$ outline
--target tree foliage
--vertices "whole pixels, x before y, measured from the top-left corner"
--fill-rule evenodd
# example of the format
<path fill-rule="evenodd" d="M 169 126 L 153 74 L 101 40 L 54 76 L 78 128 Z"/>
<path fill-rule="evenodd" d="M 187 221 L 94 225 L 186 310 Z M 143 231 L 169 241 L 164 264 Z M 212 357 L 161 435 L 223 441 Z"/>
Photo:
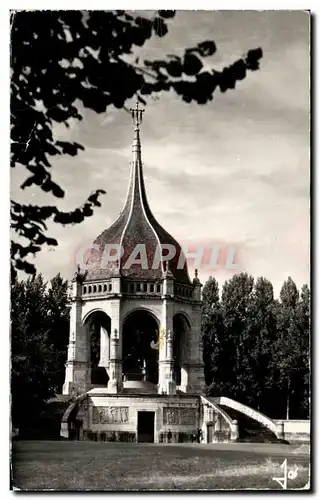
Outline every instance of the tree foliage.
<path fill-rule="evenodd" d="M 225 353 L 224 343 L 225 339 L 222 312 L 219 296 L 219 285 L 215 278 L 210 277 L 203 287 L 202 296 L 203 301 L 202 306 L 202 319 L 201 323 L 203 346 L 203 355 L 205 370 L 205 378 L 207 386 L 214 392 L 221 393 L 224 380 L 223 373 L 221 369 L 224 363 L 223 357 Z"/>
<path fill-rule="evenodd" d="M 273 418 L 305 418 L 309 416 L 310 374 L 310 291 L 307 285 L 303 286 L 300 294 L 292 279 L 288 278 L 281 288 L 279 301 L 274 299 L 272 284 L 267 279 L 260 277 L 254 282 L 253 278 L 245 273 L 231 277 L 224 285 L 219 299 L 217 282 L 210 277 L 203 289 L 203 306 L 202 327 L 206 381 L 210 395 L 231 397 L 258 409 Z"/>
<path fill-rule="evenodd" d="M 300 413 L 308 412 L 309 400 L 309 375 L 310 319 L 309 315 L 310 299 L 310 291 L 306 285 L 303 286 L 300 298 L 298 289 L 290 276 L 283 284 L 280 294 L 280 300 L 277 304 L 277 338 L 274 345 L 274 350 L 273 357 L 275 369 L 274 370 L 279 388 L 283 394 L 282 401 L 286 401 L 285 410 L 287 418 L 293 413 L 299 417 Z M 302 405 L 297 404 L 297 400 L 303 402 Z"/>
<path fill-rule="evenodd" d="M 67 308 L 66 283 L 58 274 L 51 282 L 50 291 L 40 274 L 24 281 L 14 280 L 11 286 L 11 388 L 12 420 L 14 425 L 27 425 L 32 419 L 43 407 L 44 403 L 57 392 L 61 392 L 64 374 L 64 367 L 68 342 L 69 320 L 69 312 Z"/>
<path fill-rule="evenodd" d="M 69 128 L 71 119 L 82 120 L 81 107 L 88 108 L 98 113 L 105 113 L 109 106 L 125 109 L 127 100 L 135 96 L 141 102 L 146 103 L 145 98 L 173 90 L 183 101 L 204 104 L 212 100 L 215 90 L 223 92 L 235 88 L 236 82 L 244 79 L 249 71 L 257 71 L 263 51 L 259 48 L 249 50 L 247 54 L 221 70 L 204 68 L 203 59 L 214 54 L 217 49 L 213 40 L 206 40 L 186 49 L 181 55 L 168 55 L 162 59 L 140 61 L 135 52 L 151 38 L 166 36 L 175 11 L 158 10 L 153 19 L 129 14 L 123 10 L 83 12 L 77 11 L 37 11 L 15 12 L 11 13 L 11 139 L 11 167 L 22 166 L 28 170 L 29 175 L 20 188 L 35 186 L 59 199 L 65 196 L 64 188 L 55 182 L 51 167 L 53 158 L 60 155 L 76 156 L 84 147 L 76 142 L 56 140 L 53 131 L 55 123 L 62 123 Z M 28 273 L 35 273 L 35 267 L 27 259 L 41 250 L 42 245 L 57 245 L 57 240 L 47 235 L 47 222 L 51 220 L 62 225 L 81 223 L 85 218 L 92 215 L 95 207 L 100 206 L 100 196 L 105 192 L 97 188 L 81 206 L 70 212 L 63 212 L 54 205 L 40 206 L 29 204 L 22 204 L 12 199 L 11 208 L 12 228 L 20 238 L 12 243 L 11 255 L 14 266 Z"/>

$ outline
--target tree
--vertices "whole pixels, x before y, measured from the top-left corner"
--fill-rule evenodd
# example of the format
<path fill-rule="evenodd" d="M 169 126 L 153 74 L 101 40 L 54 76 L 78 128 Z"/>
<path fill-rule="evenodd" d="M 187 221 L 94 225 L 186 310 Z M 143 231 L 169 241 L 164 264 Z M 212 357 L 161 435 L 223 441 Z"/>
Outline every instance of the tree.
<path fill-rule="evenodd" d="M 69 316 L 70 318 L 68 303 L 68 281 L 63 279 L 59 273 L 51 280 L 49 289 L 45 297 L 46 306 L 48 337 L 49 344 L 52 344 L 54 351 L 57 356 L 57 361 L 58 365 L 55 378 L 55 384 L 56 392 L 60 393 L 64 382 L 65 372 L 65 365 L 67 358 L 67 351 L 69 339 Z"/>
<path fill-rule="evenodd" d="M 277 305 L 277 331 L 278 337 L 274 347 L 274 360 L 275 372 L 283 397 L 286 402 L 283 412 L 286 418 L 300 418 L 307 416 L 308 412 L 309 382 L 309 347 L 310 325 L 309 308 L 310 294 L 307 286 L 303 286 L 300 299 L 298 289 L 290 276 L 283 285 L 280 294 L 280 300 Z"/>
<path fill-rule="evenodd" d="M 299 408 L 294 411 L 296 411 L 303 414 L 304 417 L 310 417 L 310 387 L 311 383 L 310 378 L 310 360 L 311 356 L 310 343 L 311 336 L 310 327 L 310 288 L 305 284 L 302 288 L 300 294 L 300 299 L 297 306 L 297 318 L 301 355 L 300 361 L 301 366 L 300 375 L 304 375 L 295 378 L 300 389 L 296 388 L 296 392 L 300 391 L 300 397 L 298 398 L 299 404 Z"/>
<path fill-rule="evenodd" d="M 280 300 L 275 300 L 272 283 L 265 278 L 259 277 L 254 284 L 253 278 L 245 273 L 234 276 L 224 284 L 220 301 L 218 283 L 214 278 L 210 278 L 203 287 L 202 323 L 203 355 L 208 393 L 213 396 L 229 396 L 258 409 L 272 418 L 307 418 L 309 414 L 310 382 L 310 291 L 307 285 L 302 286 L 300 296 L 296 286 L 292 279 L 288 278 L 281 288 Z"/>
<path fill-rule="evenodd" d="M 51 282 L 51 290 L 47 291 L 47 285 L 40 274 L 19 283 L 17 279 L 11 284 L 11 388 L 12 422 L 21 429 L 28 426 L 44 407 L 46 401 L 56 393 L 60 392 L 64 374 L 64 364 L 68 340 L 68 311 L 66 305 L 66 284 L 58 274 Z"/>
<path fill-rule="evenodd" d="M 251 296 L 254 282 L 253 277 L 244 272 L 234 276 L 224 283 L 222 292 L 221 303 L 223 317 L 225 358 L 222 368 L 224 372 L 225 383 L 224 388 L 227 395 L 248 404 L 252 403 L 251 392 L 251 386 L 253 378 L 250 365 L 250 356 L 249 356 L 251 344 L 250 331 L 248 328 L 248 314 Z"/>
<path fill-rule="evenodd" d="M 71 119 L 82 120 L 78 104 L 103 114 L 111 104 L 117 108 L 126 108 L 127 99 L 136 96 L 139 101 L 145 104 L 144 96 L 154 96 L 172 90 L 187 103 L 192 101 L 203 104 L 213 99 L 214 92 L 218 89 L 222 92 L 235 88 L 236 82 L 244 79 L 248 71 L 258 70 L 262 52 L 260 48 L 249 50 L 246 55 L 220 71 L 216 69 L 205 70 L 202 59 L 217 52 L 215 42 L 207 40 L 185 50 L 181 56 L 170 55 L 160 60 L 141 60 L 133 53 L 153 36 L 164 37 L 168 31 L 168 20 L 174 18 L 176 12 L 159 10 L 153 19 L 131 15 L 122 10 L 85 12 L 75 11 L 52 11 L 12 12 L 11 17 L 11 135 L 12 139 L 11 167 L 24 166 L 31 174 L 21 185 L 22 189 L 36 185 L 59 199 L 65 197 L 65 191 L 53 179 L 51 171 L 51 158 L 58 155 L 76 156 L 84 147 L 79 143 L 55 140 L 53 133 L 54 123 L 63 123 L 69 128 Z M 57 245 L 57 240 L 48 236 L 46 223 L 50 220 L 63 225 L 80 223 L 87 217 L 91 216 L 95 207 L 101 205 L 100 198 L 104 191 L 99 189 L 90 195 L 83 205 L 68 213 L 61 211 L 54 205 L 39 206 L 11 201 L 11 222 L 13 231 L 24 240 L 12 241 L 11 258 L 15 267 L 29 273 L 35 273 L 35 266 L 26 259 L 40 251 L 42 245 Z"/>
<path fill-rule="evenodd" d="M 201 323 L 203 347 L 203 357 L 206 383 L 208 387 L 208 391 L 210 395 L 220 396 L 223 392 L 223 373 L 222 368 L 225 351 L 223 329 L 223 319 L 219 296 L 219 285 L 215 278 L 210 277 L 203 287 L 202 294 L 202 318 Z"/>
<path fill-rule="evenodd" d="M 15 282 L 12 287 L 11 302 L 11 351 L 12 359 L 11 382 L 12 421 L 15 426 L 28 425 L 33 416 L 37 414 L 42 407 L 44 401 L 54 394 L 55 385 L 54 380 L 56 366 L 52 360 L 56 358 L 48 339 L 48 334 L 46 326 L 45 284 L 41 275 L 31 278 L 24 282 Z"/>
<path fill-rule="evenodd" d="M 250 389 L 248 386 L 250 400 L 255 408 L 273 417 L 275 390 L 271 364 L 272 364 L 273 347 L 276 337 L 276 320 L 273 289 L 272 283 L 265 278 L 259 277 L 255 282 L 248 309 L 247 322 L 248 336 L 250 340 L 250 346 L 248 354 L 249 358 L 249 365 L 253 376 Z M 274 416 L 277 416 L 275 412 Z"/>

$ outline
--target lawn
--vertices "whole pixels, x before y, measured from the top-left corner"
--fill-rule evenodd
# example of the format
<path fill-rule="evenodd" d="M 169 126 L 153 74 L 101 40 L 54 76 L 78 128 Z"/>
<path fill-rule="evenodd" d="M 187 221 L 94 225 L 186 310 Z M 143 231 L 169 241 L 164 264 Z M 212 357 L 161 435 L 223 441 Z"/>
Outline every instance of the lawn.
<path fill-rule="evenodd" d="M 14 441 L 12 448 L 12 464 L 11 471 L 13 487 L 24 490 L 52 489 L 57 490 L 126 490 L 131 489 L 148 490 L 251 489 L 282 489 L 280 485 L 271 478 L 283 476 L 280 466 L 283 462 L 284 458 L 288 458 L 288 472 L 294 467 L 298 467 L 296 479 L 288 479 L 288 488 L 303 488 L 308 483 L 309 471 L 309 460 L 308 447 L 304 446 L 226 444 L 212 445 L 174 445 L 138 444 L 65 441 Z"/>

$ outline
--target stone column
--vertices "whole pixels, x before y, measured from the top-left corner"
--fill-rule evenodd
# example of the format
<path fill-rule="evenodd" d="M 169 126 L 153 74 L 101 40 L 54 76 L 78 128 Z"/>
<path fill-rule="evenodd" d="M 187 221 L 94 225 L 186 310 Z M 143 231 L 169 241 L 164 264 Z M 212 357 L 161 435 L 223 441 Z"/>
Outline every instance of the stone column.
<path fill-rule="evenodd" d="M 278 439 L 285 439 L 284 427 L 284 423 L 282 422 L 277 422 L 276 425 L 276 435 Z"/>
<path fill-rule="evenodd" d="M 108 384 L 108 392 L 117 393 L 121 392 L 123 387 L 122 374 L 122 332 L 121 328 L 120 307 L 120 298 L 117 298 L 111 301 L 111 324 L 110 347 L 110 356 L 109 369 L 108 374 L 110 378 Z"/>
<path fill-rule="evenodd" d="M 230 439 L 231 441 L 235 441 L 239 436 L 238 420 L 233 420 L 231 426 L 231 434 Z"/>
<path fill-rule="evenodd" d="M 199 394 L 203 393 L 205 388 L 204 369 L 202 344 L 201 325 L 201 302 L 194 304 L 192 313 L 193 323 L 191 327 L 191 331 L 188 332 L 188 351 L 186 354 L 186 359 L 183 364 L 181 372 L 181 390 L 187 393 L 195 393 Z"/>
<path fill-rule="evenodd" d="M 71 304 L 70 311 L 70 327 L 69 342 L 66 369 L 65 380 L 63 387 L 63 394 L 76 396 L 87 391 L 90 387 L 90 367 L 89 352 L 88 337 L 86 328 L 82 323 L 82 284 L 85 275 L 81 275 L 79 270 L 72 281 L 72 290 L 70 300 Z"/>
<path fill-rule="evenodd" d="M 121 361 L 119 357 L 119 338 L 117 330 L 113 330 L 110 341 L 110 352 L 109 373 L 108 392 L 117 394 L 117 393 L 121 392 L 122 388 L 122 365 Z"/>
<path fill-rule="evenodd" d="M 159 333 L 159 370 L 158 393 L 161 394 L 168 394 L 172 395 L 176 394 L 176 385 L 173 376 L 173 366 L 174 362 L 173 357 L 173 302 L 165 296 L 162 296 L 163 303 L 161 327 Z"/>
<path fill-rule="evenodd" d="M 166 392 L 168 395 L 172 395 L 176 394 L 176 384 L 174 380 L 174 370 L 173 347 L 173 332 L 169 329 L 166 333 L 166 360 L 167 364 L 166 365 Z"/>

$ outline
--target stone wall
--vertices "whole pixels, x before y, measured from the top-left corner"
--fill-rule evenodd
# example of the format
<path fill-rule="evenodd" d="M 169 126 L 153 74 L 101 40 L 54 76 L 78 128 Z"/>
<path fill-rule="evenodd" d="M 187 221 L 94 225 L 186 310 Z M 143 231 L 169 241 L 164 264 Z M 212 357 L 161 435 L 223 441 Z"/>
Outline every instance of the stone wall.
<path fill-rule="evenodd" d="M 136 441 L 137 436 L 138 416 L 138 411 L 155 411 L 154 442 L 163 442 L 167 441 L 169 429 L 172 434 L 172 442 L 184 440 L 191 440 L 192 435 L 196 432 L 200 425 L 200 406 L 198 397 L 166 397 L 156 396 L 134 397 L 102 395 L 89 393 L 87 403 L 82 406 L 76 418 L 83 421 L 83 439 L 105 440 L 105 436 L 115 435 L 115 440 L 122 440 L 126 434 L 128 440 Z"/>
<path fill-rule="evenodd" d="M 284 439 L 291 441 L 303 441 L 310 442 L 310 420 L 275 420 L 275 423 L 282 427 Z"/>

